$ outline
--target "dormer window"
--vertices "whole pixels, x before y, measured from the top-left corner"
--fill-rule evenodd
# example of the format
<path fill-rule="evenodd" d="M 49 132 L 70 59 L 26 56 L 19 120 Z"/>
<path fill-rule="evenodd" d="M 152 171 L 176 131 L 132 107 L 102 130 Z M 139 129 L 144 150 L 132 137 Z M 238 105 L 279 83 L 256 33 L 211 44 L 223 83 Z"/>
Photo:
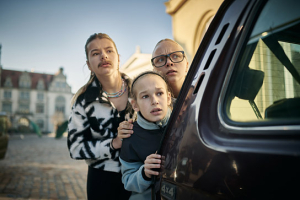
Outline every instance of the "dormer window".
<path fill-rule="evenodd" d="M 37 89 L 42 90 L 44 90 L 45 89 L 44 82 L 42 79 L 40 79 L 37 84 Z"/>
<path fill-rule="evenodd" d="M 12 83 L 11 77 L 7 77 L 4 83 L 4 87 L 12 87 L 13 86 Z"/>
<path fill-rule="evenodd" d="M 28 73 L 26 72 L 24 72 L 20 77 L 19 83 L 19 87 L 22 88 L 30 88 L 31 86 L 31 79 Z"/>

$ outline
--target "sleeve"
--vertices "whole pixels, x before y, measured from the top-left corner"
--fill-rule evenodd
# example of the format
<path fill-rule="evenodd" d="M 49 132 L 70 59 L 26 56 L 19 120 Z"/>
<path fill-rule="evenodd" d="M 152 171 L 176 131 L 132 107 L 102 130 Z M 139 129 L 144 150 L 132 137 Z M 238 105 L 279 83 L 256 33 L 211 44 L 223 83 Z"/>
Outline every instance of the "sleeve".
<path fill-rule="evenodd" d="M 143 174 L 144 168 L 144 164 L 137 162 L 132 163 L 128 162 L 125 161 L 120 158 L 119 158 L 122 165 L 121 164 L 122 180 L 123 185 L 124 183 L 124 188 L 129 191 L 138 192 L 136 193 L 141 193 L 145 191 L 150 187 L 151 183 L 151 178 L 147 180 L 144 178 L 148 178 L 144 175 Z"/>
<path fill-rule="evenodd" d="M 104 159 L 115 158 L 117 150 L 111 148 L 110 144 L 113 138 L 104 139 L 102 140 L 93 138 L 91 131 L 90 124 L 86 115 L 86 113 L 81 103 L 77 102 L 73 106 L 69 119 L 68 124 L 68 147 L 70 154 L 71 158 L 76 159 L 97 159 L 99 160 Z"/>

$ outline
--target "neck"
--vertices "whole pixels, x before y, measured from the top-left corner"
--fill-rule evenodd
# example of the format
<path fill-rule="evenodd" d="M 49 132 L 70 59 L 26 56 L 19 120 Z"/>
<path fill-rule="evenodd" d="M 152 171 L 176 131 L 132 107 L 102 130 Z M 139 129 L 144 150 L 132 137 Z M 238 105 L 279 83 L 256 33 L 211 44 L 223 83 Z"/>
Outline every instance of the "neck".
<path fill-rule="evenodd" d="M 177 98 L 181 89 L 184 79 L 183 81 L 179 80 L 181 81 L 171 82 L 168 83 L 172 90 L 174 97 Z"/>
<path fill-rule="evenodd" d="M 122 79 L 120 73 L 115 73 L 114 75 L 101 77 L 97 77 L 101 84 L 103 90 L 109 93 L 113 93 L 114 92 L 119 91 L 122 85 Z"/>

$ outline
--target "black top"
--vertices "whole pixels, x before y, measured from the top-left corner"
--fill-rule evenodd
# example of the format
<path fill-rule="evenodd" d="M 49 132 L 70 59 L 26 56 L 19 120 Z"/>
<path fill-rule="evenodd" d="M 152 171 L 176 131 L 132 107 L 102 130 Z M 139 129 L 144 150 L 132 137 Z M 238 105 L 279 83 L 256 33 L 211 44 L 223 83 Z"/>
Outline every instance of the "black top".
<path fill-rule="evenodd" d="M 133 122 L 133 129 L 134 133 L 128 138 L 125 138 L 123 141 L 120 156 L 121 159 L 127 162 L 143 162 L 147 159 L 145 158 L 151 154 L 153 154 L 158 150 L 160 143 L 161 137 L 163 133 L 163 128 L 154 130 L 149 130 L 142 128 L 137 122 Z"/>

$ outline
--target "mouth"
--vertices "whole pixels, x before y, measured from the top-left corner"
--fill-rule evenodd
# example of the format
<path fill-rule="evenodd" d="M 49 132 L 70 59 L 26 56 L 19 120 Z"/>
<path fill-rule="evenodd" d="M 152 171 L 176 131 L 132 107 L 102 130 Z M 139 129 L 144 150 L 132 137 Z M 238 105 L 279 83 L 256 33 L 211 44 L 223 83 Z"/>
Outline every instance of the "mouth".
<path fill-rule="evenodd" d="M 163 110 L 159 108 L 154 108 L 153 111 L 152 109 L 150 113 L 153 114 L 157 114 Z"/>
<path fill-rule="evenodd" d="M 166 75 L 172 75 L 176 73 L 178 71 L 174 70 L 170 70 L 168 71 L 167 71 Z"/>
<path fill-rule="evenodd" d="M 100 63 L 99 63 L 98 67 L 107 67 L 111 65 L 111 62 L 109 61 L 105 61 Z"/>

